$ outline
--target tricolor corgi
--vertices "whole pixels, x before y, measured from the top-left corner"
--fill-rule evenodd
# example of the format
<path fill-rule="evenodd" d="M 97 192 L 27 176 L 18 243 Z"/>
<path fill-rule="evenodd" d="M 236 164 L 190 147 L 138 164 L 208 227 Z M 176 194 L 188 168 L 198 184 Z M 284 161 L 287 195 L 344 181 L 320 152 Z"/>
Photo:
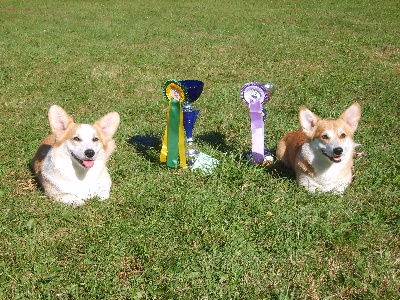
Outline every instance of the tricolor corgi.
<path fill-rule="evenodd" d="M 71 117 L 59 106 L 53 104 L 48 111 L 48 117 L 52 133 L 53 134 L 45 138 L 31 162 L 31 167 L 35 174 L 39 184 L 43 187 L 45 193 L 52 199 L 76 206 L 83 205 L 87 199 L 98 197 L 102 200 L 109 198 L 111 183 L 111 178 L 106 167 L 106 163 L 115 147 L 115 143 L 112 138 L 119 125 L 120 118 L 118 113 L 112 112 L 101 118 L 92 125 L 74 123 Z"/>
<path fill-rule="evenodd" d="M 357 128 L 361 115 L 361 108 L 358 103 L 354 103 L 336 120 L 332 120 L 322 119 L 303 106 L 299 112 L 299 120 L 302 128 L 296 131 L 286 134 L 279 143 L 277 149 L 277 156 L 285 165 L 293 169 L 296 174 L 296 180 L 298 184 L 303 186 L 310 192 L 321 191 L 342 194 L 351 182 L 352 178 L 353 157 L 355 152 L 355 144 L 353 140 L 353 135 Z"/>

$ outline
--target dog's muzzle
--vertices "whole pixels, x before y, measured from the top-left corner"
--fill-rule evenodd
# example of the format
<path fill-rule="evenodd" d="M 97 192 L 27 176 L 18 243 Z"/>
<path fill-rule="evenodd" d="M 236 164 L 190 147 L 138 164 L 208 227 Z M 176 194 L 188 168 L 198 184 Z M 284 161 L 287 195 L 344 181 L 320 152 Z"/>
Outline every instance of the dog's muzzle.
<path fill-rule="evenodd" d="M 341 158 L 343 153 L 343 148 L 341 147 L 337 147 L 333 149 L 333 156 L 328 155 L 323 149 L 322 152 L 322 153 L 332 161 L 332 162 L 337 163 L 341 162 Z"/>
<path fill-rule="evenodd" d="M 89 150 L 85 150 L 85 153 L 84 151 L 86 157 L 90 159 L 89 160 L 85 160 L 79 159 L 72 151 L 71 153 L 72 157 L 82 166 L 85 168 L 89 169 L 89 168 L 93 167 L 94 163 L 94 161 L 92 158 L 94 157 L 95 153 L 95 151 L 91 149 L 87 149 Z"/>

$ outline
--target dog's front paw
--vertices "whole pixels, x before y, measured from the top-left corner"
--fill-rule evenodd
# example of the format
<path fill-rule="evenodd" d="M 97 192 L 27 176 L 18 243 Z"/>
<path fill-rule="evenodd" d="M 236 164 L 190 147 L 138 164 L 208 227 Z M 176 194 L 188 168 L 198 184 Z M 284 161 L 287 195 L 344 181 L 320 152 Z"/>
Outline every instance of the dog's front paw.
<path fill-rule="evenodd" d="M 339 196 L 343 197 L 346 187 L 342 188 L 333 189 L 332 192 L 333 194 Z"/>
<path fill-rule="evenodd" d="M 81 199 L 74 195 L 70 194 L 62 196 L 59 200 L 58 198 L 59 201 L 74 207 L 77 206 L 81 206 L 85 204 L 85 201 L 82 199 Z"/>
<path fill-rule="evenodd" d="M 97 196 L 98 196 L 100 201 L 103 201 L 108 199 L 110 195 L 110 192 L 108 191 L 101 191 L 103 192 L 99 192 Z"/>
<path fill-rule="evenodd" d="M 303 186 L 307 191 L 309 193 L 313 194 L 317 193 L 318 189 L 318 187 L 314 185 L 310 185 L 306 184 L 308 185 L 303 185 Z"/>

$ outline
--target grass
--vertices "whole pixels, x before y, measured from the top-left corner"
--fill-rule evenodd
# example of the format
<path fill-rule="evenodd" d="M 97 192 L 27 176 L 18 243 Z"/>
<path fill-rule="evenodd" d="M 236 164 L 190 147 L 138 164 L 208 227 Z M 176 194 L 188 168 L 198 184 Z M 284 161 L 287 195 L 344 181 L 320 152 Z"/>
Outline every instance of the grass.
<path fill-rule="evenodd" d="M 224 1 L 5 1 L 0 2 L 0 176 L 0 299 L 396 299 L 400 290 L 399 195 L 399 88 L 400 48 L 398 3 L 387 1 Z M 363 106 L 362 118 L 355 138 L 367 155 L 355 163 L 355 179 L 343 197 L 309 194 L 294 182 L 293 175 L 278 162 L 268 169 L 248 165 L 243 155 L 251 148 L 248 110 L 240 100 L 240 87 L 248 81 L 271 82 L 278 86 L 270 102 L 265 105 L 269 112 L 265 135 L 272 152 L 285 132 L 298 128 L 297 111 L 304 104 L 322 117 L 335 118 L 356 100 Z M 48 200 L 37 187 L 27 165 L 42 140 L 50 131 L 46 115 L 52 103 L 60 105 L 79 122 L 91 123 L 113 109 L 121 114 L 121 125 L 115 136 L 118 146 L 109 163 L 113 184 L 111 198 L 103 203 L 92 199 L 84 207 L 73 208 Z M 168 168 L 158 161 L 159 142 L 165 128 L 166 105 L 160 87 L 170 78 L 203 80 L 206 88 L 194 107 L 201 109 L 194 133 L 200 149 L 221 161 L 218 168 L 209 176 L 187 170 Z M 134 143 L 135 137 L 147 135 L 153 137 L 154 147 L 141 147 Z"/>

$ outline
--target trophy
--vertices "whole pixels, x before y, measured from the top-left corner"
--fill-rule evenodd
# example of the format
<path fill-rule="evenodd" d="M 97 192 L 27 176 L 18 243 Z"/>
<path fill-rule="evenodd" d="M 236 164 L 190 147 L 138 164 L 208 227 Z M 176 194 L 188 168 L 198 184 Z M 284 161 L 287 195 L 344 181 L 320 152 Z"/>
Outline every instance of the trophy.
<path fill-rule="evenodd" d="M 183 114 L 183 125 L 185 130 L 186 136 L 186 148 L 185 152 L 187 165 L 192 167 L 194 163 L 199 154 L 194 142 L 193 135 L 193 131 L 194 125 L 197 119 L 198 114 L 201 110 L 195 110 L 191 104 L 197 100 L 200 96 L 202 92 L 204 84 L 202 81 L 196 80 L 181 80 L 180 82 L 185 89 L 187 93 L 187 97 L 184 103 L 182 108 Z"/>
<path fill-rule="evenodd" d="M 169 80 L 164 83 L 163 88 L 164 98 L 168 101 L 167 120 L 167 124 L 163 140 L 163 143 L 160 155 L 160 162 L 167 162 L 167 166 L 177 168 L 179 161 L 179 166 L 184 168 L 193 165 L 199 153 L 195 147 L 192 134 L 195 121 L 196 121 L 199 111 L 194 109 L 190 104 L 198 99 L 202 91 L 204 83 L 197 80 Z"/>
<path fill-rule="evenodd" d="M 242 100 L 250 109 L 251 128 L 252 136 L 252 152 L 250 155 L 252 163 L 267 166 L 273 163 L 273 158 L 264 142 L 264 124 L 267 114 L 267 110 L 261 106 L 268 101 L 275 87 L 273 84 L 261 84 L 257 82 L 249 82 L 242 86 L 241 95 Z"/>

